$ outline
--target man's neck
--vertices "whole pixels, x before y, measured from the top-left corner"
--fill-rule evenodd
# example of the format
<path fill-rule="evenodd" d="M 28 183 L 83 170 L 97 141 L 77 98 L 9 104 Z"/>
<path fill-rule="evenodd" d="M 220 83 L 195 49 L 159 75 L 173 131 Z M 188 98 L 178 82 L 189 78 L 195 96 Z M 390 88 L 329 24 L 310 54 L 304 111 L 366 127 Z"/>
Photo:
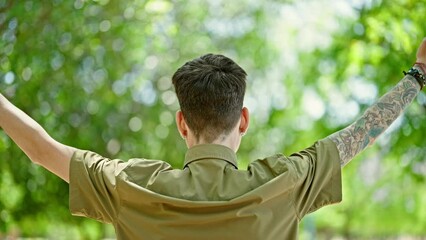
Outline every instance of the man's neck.
<path fill-rule="evenodd" d="M 241 138 L 241 137 L 238 133 L 230 132 L 232 133 L 226 135 L 224 134 L 219 135 L 214 141 L 206 141 L 201 137 L 197 140 L 192 136 L 188 136 L 187 140 L 186 138 L 187 145 L 189 148 L 195 146 L 195 145 L 208 144 L 216 144 L 225 146 L 237 152 L 238 149 L 240 144 Z"/>

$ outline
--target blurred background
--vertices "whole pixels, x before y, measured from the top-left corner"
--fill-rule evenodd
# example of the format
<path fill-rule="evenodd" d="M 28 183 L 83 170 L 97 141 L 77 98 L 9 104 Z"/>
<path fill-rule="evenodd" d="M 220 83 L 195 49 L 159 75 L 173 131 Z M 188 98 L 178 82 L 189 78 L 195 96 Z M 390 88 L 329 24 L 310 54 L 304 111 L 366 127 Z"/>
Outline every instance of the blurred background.
<path fill-rule="evenodd" d="M 174 114 L 179 108 L 170 79 L 176 69 L 187 61 L 209 52 L 225 54 L 241 65 L 249 74 L 245 104 L 251 111 L 251 126 L 238 153 L 240 168 L 245 168 L 250 161 L 279 152 L 290 154 L 306 147 L 351 123 L 380 96 L 395 85 L 415 60 L 415 51 L 426 33 L 425 22 L 426 2 L 414 0 L 320 0 L 314 1 L 204 0 L 171 1 L 165 0 L 75 0 L 23 1 L 0 0 L 0 92 L 40 123 L 54 138 L 66 144 L 94 151 L 111 158 L 141 157 L 166 160 L 175 167 L 181 167 L 186 149 L 175 127 Z M 353 160 L 343 171 L 344 203 L 327 207 L 305 218 L 300 228 L 300 239 L 426 239 L 426 164 L 425 119 L 426 95 L 422 92 L 408 109 L 376 143 Z M 68 209 L 68 187 L 66 183 L 30 161 L 4 133 L 0 130 L 0 239 L 29 238 L 70 239 L 114 239 L 113 227 L 88 219 L 71 216 Z"/>

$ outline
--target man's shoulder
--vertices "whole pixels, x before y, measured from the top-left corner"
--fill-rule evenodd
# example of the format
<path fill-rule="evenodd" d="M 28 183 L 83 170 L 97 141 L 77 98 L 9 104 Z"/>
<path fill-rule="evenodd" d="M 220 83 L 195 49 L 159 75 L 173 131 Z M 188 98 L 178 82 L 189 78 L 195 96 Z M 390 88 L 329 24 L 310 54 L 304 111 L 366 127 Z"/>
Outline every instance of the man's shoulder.
<path fill-rule="evenodd" d="M 128 172 L 141 172 L 139 171 L 148 172 L 158 173 L 162 171 L 176 170 L 169 163 L 163 160 L 152 159 L 140 158 L 132 158 L 126 161 L 128 165 L 125 171 Z"/>

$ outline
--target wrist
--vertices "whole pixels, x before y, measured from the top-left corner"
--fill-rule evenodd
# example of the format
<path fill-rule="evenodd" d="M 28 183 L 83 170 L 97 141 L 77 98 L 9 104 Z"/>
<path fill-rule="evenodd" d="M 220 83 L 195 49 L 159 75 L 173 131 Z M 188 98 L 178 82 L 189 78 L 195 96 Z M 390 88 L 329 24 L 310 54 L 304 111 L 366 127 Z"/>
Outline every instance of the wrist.
<path fill-rule="evenodd" d="M 417 60 L 413 66 L 413 68 L 414 68 L 418 69 L 424 76 L 426 73 L 426 64 L 418 61 Z"/>
<path fill-rule="evenodd" d="M 2 108 L 4 104 L 5 100 L 5 98 L 0 92 L 0 108 Z"/>

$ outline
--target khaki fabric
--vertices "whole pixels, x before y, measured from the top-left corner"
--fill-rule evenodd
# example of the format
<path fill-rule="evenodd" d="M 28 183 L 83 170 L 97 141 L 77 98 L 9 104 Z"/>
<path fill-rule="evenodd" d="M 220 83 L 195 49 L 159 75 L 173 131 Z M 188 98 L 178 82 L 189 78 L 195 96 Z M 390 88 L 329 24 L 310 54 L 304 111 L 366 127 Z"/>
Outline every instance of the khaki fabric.
<path fill-rule="evenodd" d="M 254 161 L 249 165 L 247 170 L 238 170 L 236 154 L 230 149 L 224 146 L 211 144 L 199 145 L 189 149 L 186 155 L 183 169 L 173 169 L 167 162 L 156 160 L 132 159 L 128 161 L 110 160 L 90 151 L 76 151 L 71 161 L 70 174 L 70 209 L 72 214 L 91 218 L 114 225 L 118 239 L 275 239 L 296 239 L 299 222 L 303 216 L 325 205 L 341 201 L 341 171 L 339 155 L 335 144 L 327 139 L 323 139 L 312 146 L 288 157 L 280 154 Z"/>

